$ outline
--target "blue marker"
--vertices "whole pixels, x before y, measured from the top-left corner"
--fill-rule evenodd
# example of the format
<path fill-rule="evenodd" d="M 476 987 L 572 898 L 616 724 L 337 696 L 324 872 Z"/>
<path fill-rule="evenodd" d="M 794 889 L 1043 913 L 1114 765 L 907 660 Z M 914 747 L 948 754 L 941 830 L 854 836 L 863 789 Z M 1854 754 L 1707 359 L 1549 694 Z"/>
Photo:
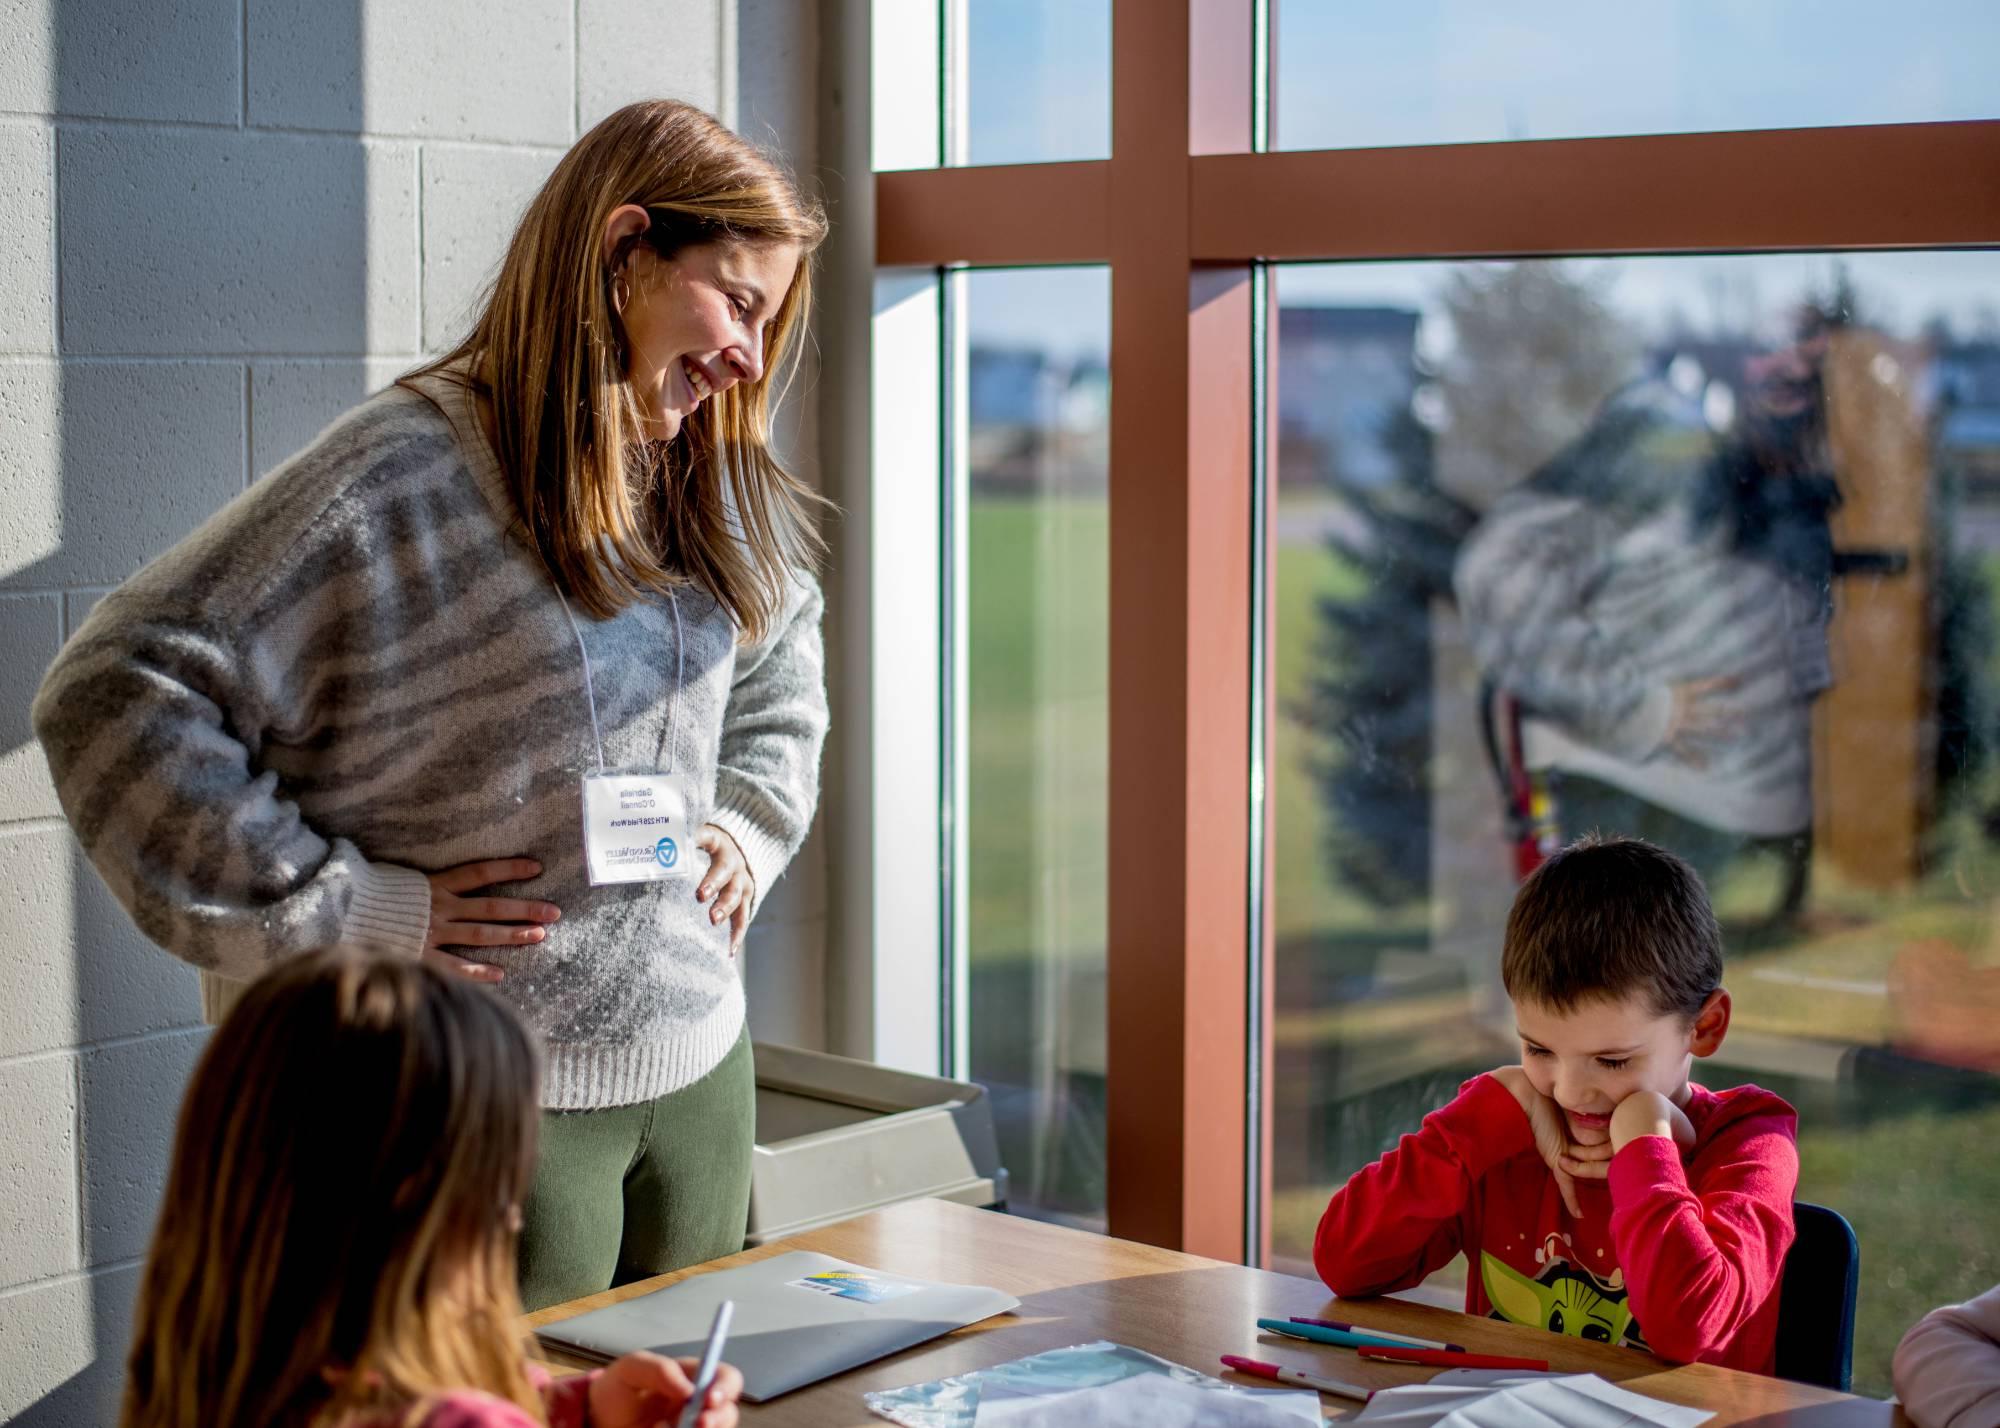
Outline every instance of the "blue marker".
<path fill-rule="evenodd" d="M 1260 1318 L 1255 1322 L 1258 1328 L 1286 1336 L 1348 1348 L 1375 1347 L 1407 1351 L 1411 1347 L 1407 1343 L 1367 1334 L 1274 1318 Z"/>

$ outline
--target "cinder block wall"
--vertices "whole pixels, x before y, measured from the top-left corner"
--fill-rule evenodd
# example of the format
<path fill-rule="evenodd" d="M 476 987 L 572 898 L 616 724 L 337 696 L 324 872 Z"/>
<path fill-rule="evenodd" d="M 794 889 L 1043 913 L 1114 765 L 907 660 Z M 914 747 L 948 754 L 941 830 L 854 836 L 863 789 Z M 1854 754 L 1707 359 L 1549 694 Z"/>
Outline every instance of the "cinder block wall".
<path fill-rule="evenodd" d="M 651 94 L 685 98 L 776 141 L 812 172 L 813 62 L 808 0 L 510 0 L 32 0 L 0 11 L 0 617 L 0 1421 L 98 1426 L 113 1422 L 137 1269 L 151 1228 L 180 1089 L 203 1040 L 193 974 L 139 937 L 75 850 L 32 738 L 27 709 L 43 669 L 95 600 L 360 398 L 455 336 L 528 194 L 578 133 L 618 104 Z M 825 866 L 816 842 L 761 914 L 746 964 L 760 1036 L 823 1045 Z M 810 468 L 811 420 L 789 433 Z M 754 52 L 739 49 L 739 25 L 762 37 Z"/>

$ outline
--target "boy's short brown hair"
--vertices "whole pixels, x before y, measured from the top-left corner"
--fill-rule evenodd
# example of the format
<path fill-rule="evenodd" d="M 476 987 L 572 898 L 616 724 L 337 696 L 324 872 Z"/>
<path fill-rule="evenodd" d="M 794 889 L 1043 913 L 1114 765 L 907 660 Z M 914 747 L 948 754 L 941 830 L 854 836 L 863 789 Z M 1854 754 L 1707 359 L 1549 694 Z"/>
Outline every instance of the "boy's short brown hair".
<path fill-rule="evenodd" d="M 1503 983 L 1510 997 L 1564 1012 L 1591 998 L 1621 999 L 1636 992 L 1648 996 L 1658 1014 L 1693 1017 L 1722 980 L 1721 932 L 1700 876 L 1681 858 L 1641 839 L 1590 834 L 1556 853 L 1530 875 L 1517 892 L 1506 926 L 1502 966 Z"/>

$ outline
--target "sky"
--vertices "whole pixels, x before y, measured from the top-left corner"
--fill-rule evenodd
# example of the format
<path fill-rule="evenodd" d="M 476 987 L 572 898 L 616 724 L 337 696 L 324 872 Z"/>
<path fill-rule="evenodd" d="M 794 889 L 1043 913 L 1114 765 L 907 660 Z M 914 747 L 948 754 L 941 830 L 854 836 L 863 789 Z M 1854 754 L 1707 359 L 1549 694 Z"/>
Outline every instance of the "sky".
<path fill-rule="evenodd" d="M 1549 0 L 1510 4 L 1485 0 L 1277 0 L 1276 135 L 1280 148 L 1316 148 L 1988 118 L 2000 111 L 2000 5 L 1983 0 L 1657 0 L 1644 4 Z"/>
<path fill-rule="evenodd" d="M 1562 0 L 1506 5 L 1487 0 L 1274 0 L 1278 34 L 1274 128 L 1279 147 L 1309 148 L 1994 117 L 2000 112 L 2000 0 L 1659 0 L 1647 5 Z M 1101 158 L 1109 152 L 1110 0 L 967 0 L 969 156 L 975 164 Z M 1707 327 L 1719 317 L 1746 328 L 1803 292 L 1826 286 L 1832 260 L 1820 254 L 1586 260 L 1577 265 L 1604 280 L 1614 306 L 1650 328 L 1677 312 Z M 979 340 L 1044 345 L 1064 355 L 1103 350 L 1108 338 L 1108 285 L 1101 272 L 1019 270 L 982 274 L 972 286 L 970 327 Z M 1941 312 L 1963 325 L 2000 326 L 2000 253 L 1851 253 L 1842 259 L 1879 318 L 1904 333 Z M 1277 278 L 1282 302 L 1397 303 L 1430 312 L 1449 265 L 1405 262 L 1287 266 Z M 1425 341 L 1449 343 L 1449 331 L 1431 321 Z"/>
<path fill-rule="evenodd" d="M 1274 131 L 1279 148 L 1320 148 L 1988 118 L 2000 113 L 2000 4 L 1985 0 L 1655 0 L 1649 4 L 1609 4 L 1602 0 L 1272 0 L 1276 19 Z M 1109 154 L 1110 0 L 962 0 L 967 9 L 970 158 L 975 164 L 1101 158 Z"/>

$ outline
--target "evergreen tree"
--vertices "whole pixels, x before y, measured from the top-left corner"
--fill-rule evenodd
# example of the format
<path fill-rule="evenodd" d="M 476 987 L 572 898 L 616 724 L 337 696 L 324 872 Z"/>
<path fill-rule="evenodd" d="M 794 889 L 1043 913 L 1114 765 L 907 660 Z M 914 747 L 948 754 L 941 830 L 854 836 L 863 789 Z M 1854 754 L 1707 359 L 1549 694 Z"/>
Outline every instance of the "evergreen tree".
<path fill-rule="evenodd" d="M 1364 575 L 1365 587 L 1354 597 L 1322 596 L 1316 605 L 1320 626 L 1314 646 L 1313 673 L 1299 718 L 1321 738 L 1311 769 L 1326 809 L 1325 854 L 1337 880 L 1384 907 L 1426 894 L 1429 885 L 1432 722 L 1432 600 L 1450 593 L 1452 565 L 1459 545 L 1477 520 L 1473 508 L 1439 488 L 1434 477 L 1432 433 L 1405 408 L 1392 418 L 1382 441 L 1398 460 L 1399 478 L 1379 491 L 1341 484 L 1363 533 L 1329 539 L 1337 555 Z"/>

